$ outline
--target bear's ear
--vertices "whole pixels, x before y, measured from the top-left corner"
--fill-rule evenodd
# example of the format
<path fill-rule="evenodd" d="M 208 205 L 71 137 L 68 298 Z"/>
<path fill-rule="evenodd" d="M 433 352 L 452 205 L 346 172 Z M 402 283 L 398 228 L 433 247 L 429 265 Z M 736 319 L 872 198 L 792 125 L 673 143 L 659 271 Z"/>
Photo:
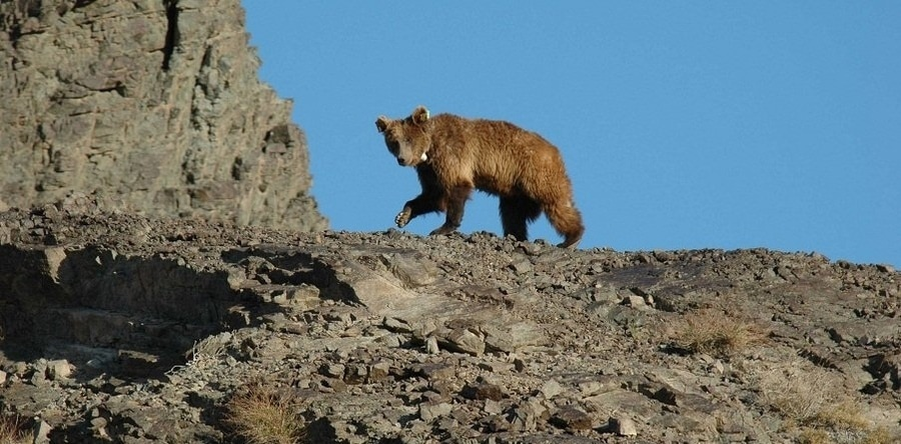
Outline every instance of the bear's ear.
<path fill-rule="evenodd" d="M 411 115 L 412 121 L 416 124 L 422 124 L 429 120 L 429 111 L 425 107 L 420 105 L 415 109 Z"/>
<path fill-rule="evenodd" d="M 388 124 L 391 120 L 389 118 L 383 115 L 378 117 L 375 123 L 379 132 L 382 133 L 387 129 Z"/>

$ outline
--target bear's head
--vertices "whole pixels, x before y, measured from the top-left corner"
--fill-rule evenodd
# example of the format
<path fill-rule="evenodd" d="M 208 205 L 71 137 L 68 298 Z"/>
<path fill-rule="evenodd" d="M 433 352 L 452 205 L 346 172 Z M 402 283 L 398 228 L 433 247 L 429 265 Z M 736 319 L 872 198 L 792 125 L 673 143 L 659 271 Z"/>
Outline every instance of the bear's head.
<path fill-rule="evenodd" d="M 427 126 L 429 119 L 429 111 L 423 106 L 418 106 L 409 117 L 399 120 L 394 120 L 384 116 L 379 116 L 375 123 L 379 132 L 383 134 L 387 148 L 396 158 L 399 165 L 414 167 L 428 160 L 428 152 L 431 145 L 431 139 Z"/>

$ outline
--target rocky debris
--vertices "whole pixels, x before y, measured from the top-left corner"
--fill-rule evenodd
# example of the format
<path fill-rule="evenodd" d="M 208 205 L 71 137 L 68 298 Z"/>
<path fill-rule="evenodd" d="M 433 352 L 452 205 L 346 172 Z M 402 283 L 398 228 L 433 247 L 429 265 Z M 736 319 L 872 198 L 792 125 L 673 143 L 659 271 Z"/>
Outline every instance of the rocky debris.
<path fill-rule="evenodd" d="M 309 157 L 304 133 L 290 120 L 291 105 L 258 79 L 259 60 L 248 42 L 243 10 L 238 0 L 91 1 L 0 1 L 0 127 L 0 211 L 12 207 L 26 208 L 60 200 L 74 191 L 104 196 L 113 205 L 150 215 L 206 219 L 314 231 L 327 227 L 310 192 Z"/>
<path fill-rule="evenodd" d="M 231 398 L 244 388 L 261 382 L 288 396 L 307 425 L 306 442 L 344 443 L 409 442 L 537 443 L 546 442 L 797 442 L 816 436 L 836 442 L 893 442 L 901 436 L 901 323 L 901 276 L 889 267 L 832 262 L 818 254 L 784 253 L 760 249 L 728 251 L 617 252 L 601 249 L 566 251 L 541 242 L 523 243 L 482 233 L 423 238 L 392 230 L 384 233 L 303 233 L 221 223 L 150 218 L 127 212 L 105 211 L 94 200 L 83 197 L 23 211 L 0 213 L 0 413 L 27 418 L 36 442 L 240 442 L 224 419 Z M 681 347 L 673 338 L 703 324 L 684 320 L 705 314 L 729 317 L 765 333 L 726 354 Z"/>

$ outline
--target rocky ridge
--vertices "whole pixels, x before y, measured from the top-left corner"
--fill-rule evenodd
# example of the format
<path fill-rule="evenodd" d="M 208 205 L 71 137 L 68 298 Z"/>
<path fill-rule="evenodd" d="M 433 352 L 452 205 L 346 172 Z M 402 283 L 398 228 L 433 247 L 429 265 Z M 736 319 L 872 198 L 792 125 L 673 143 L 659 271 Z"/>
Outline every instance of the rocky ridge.
<path fill-rule="evenodd" d="M 392 230 L 383 233 L 297 232 L 205 222 L 153 218 L 102 209 L 92 197 L 74 196 L 57 204 L 0 213 L 0 329 L 0 411 L 24 418 L 33 442 L 242 442 L 226 420 L 230 399 L 258 383 L 283 393 L 307 430 L 303 442 L 348 443 L 465 442 L 469 443 L 618 442 L 895 442 L 901 435 L 901 275 L 889 266 L 834 262 L 816 253 L 786 253 L 764 250 L 619 252 L 601 249 L 570 251 L 542 243 L 518 242 L 484 233 L 423 238 Z M 725 334 L 701 347 L 693 334 L 710 327 Z"/>
<path fill-rule="evenodd" d="M 313 231 L 328 227 L 310 193 L 311 183 L 307 145 L 303 132 L 290 119 L 291 105 L 258 79 L 259 60 L 249 43 L 239 0 L 196 1 L 192 0 L 90 0 L 20 1 L 0 1 L 0 148 L 0 210 L 15 207 L 25 208 L 62 199 L 71 192 L 100 193 L 138 213 L 156 216 L 195 218 Z"/>

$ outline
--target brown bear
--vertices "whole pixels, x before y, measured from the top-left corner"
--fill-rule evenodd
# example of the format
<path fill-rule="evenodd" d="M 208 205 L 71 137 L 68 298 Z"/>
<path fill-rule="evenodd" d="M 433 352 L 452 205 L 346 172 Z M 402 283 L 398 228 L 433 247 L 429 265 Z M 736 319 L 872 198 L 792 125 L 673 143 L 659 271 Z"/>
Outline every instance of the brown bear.
<path fill-rule="evenodd" d="M 500 214 L 504 233 L 522 241 L 527 239 L 527 223 L 536 220 L 543 210 L 551 224 L 565 240 L 558 246 L 574 248 L 583 235 L 584 229 L 580 214 L 574 205 L 572 187 L 558 149 L 539 135 L 522 129 L 508 122 L 480 119 L 468 119 L 450 114 L 440 114 L 430 118 L 428 109 L 420 105 L 406 118 L 397 121 L 381 115 L 376 121 L 377 130 L 383 134 L 388 150 L 395 156 L 399 165 L 415 167 L 422 187 L 422 193 L 407 203 L 395 219 L 396 226 L 402 227 L 419 215 L 437 211 L 446 212 L 446 222 L 430 234 L 448 234 L 459 228 L 463 217 L 465 203 L 474 188 L 498 196 L 500 200 Z"/>

